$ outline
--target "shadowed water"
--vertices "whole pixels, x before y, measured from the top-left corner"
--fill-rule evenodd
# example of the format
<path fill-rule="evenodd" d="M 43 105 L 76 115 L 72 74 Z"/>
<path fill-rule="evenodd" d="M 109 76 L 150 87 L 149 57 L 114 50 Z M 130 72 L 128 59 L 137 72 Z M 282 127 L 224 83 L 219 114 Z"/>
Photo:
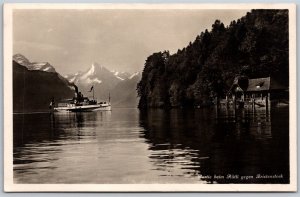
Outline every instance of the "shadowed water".
<path fill-rule="evenodd" d="M 136 109 L 116 108 L 111 112 L 102 112 L 43 114 L 14 114 L 14 183 L 289 183 L 289 141 L 288 106 L 269 110 L 239 110 L 235 111 L 210 109 L 199 109 L 189 110 L 175 109 L 166 111 L 157 109 L 140 112 Z"/>

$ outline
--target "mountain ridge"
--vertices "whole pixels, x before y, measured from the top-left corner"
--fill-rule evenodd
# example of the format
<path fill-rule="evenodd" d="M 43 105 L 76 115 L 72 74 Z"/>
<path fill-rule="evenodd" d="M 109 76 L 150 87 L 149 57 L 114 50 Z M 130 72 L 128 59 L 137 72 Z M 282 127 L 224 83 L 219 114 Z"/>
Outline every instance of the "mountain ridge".
<path fill-rule="evenodd" d="M 40 70 L 30 70 L 26 67 L 13 60 L 13 113 L 22 112 L 32 112 L 47 111 L 50 102 L 52 98 L 59 100 L 69 98 L 74 96 L 74 90 L 71 85 L 56 72 L 48 72 Z"/>
<path fill-rule="evenodd" d="M 56 72 L 55 68 L 50 64 L 47 62 L 31 62 L 23 55 L 18 53 L 18 54 L 13 55 L 13 60 L 19 64 L 27 68 L 29 69 L 27 70 L 38 70 L 48 72 Z"/>

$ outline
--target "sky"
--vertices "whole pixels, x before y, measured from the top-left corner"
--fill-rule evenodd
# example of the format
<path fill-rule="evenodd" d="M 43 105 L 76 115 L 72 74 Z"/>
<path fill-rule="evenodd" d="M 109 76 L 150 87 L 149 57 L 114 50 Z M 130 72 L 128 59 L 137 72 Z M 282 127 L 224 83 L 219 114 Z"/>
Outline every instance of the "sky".
<path fill-rule="evenodd" d="M 131 73 L 143 70 L 144 64 L 148 56 L 158 51 L 169 50 L 171 54 L 188 45 L 189 41 L 194 41 L 197 36 L 206 29 L 210 30 L 212 25 L 217 18 L 226 25 L 229 25 L 232 20 L 237 20 L 246 14 L 250 10 L 112 10 L 103 9 L 91 10 L 46 10 L 33 10 L 28 9 L 24 10 L 14 10 L 13 15 L 13 54 L 19 53 L 25 56 L 32 62 L 49 62 L 59 73 L 64 75 L 86 70 L 95 62 L 111 70 L 123 71 Z"/>

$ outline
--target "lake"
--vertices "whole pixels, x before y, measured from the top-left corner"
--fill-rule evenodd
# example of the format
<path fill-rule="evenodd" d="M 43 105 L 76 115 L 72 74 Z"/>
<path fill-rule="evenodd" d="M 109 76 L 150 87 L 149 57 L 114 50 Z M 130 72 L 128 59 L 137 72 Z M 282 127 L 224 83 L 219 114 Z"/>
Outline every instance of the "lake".
<path fill-rule="evenodd" d="M 111 111 L 78 113 L 57 113 L 13 114 L 13 166 L 15 183 L 89 183 L 93 184 L 118 183 L 275 183 L 289 183 L 289 107 L 278 107 L 267 110 L 262 109 L 252 110 L 218 110 L 214 108 L 198 109 L 176 109 L 168 110 L 154 109 L 143 111 L 132 108 L 115 108 Z"/>

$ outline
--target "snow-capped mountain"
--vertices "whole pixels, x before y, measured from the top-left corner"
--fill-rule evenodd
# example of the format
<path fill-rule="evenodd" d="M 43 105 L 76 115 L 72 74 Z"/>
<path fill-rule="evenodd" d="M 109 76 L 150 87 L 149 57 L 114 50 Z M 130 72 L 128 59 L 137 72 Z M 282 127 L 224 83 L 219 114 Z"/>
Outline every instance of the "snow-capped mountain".
<path fill-rule="evenodd" d="M 128 106 L 135 107 L 137 102 L 135 101 L 138 99 L 136 93 L 136 85 L 138 81 L 141 77 L 139 72 L 131 74 L 126 72 L 115 71 L 115 70 L 111 71 L 97 63 L 93 63 L 90 68 L 83 72 L 77 72 L 73 74 L 66 75 L 65 77 L 70 83 L 74 83 L 78 86 L 80 91 L 86 96 L 90 96 L 93 94 L 89 91 L 93 85 L 96 98 L 106 100 L 108 99 L 108 95 L 111 95 L 111 102 L 114 104 L 119 104 L 123 106 Z M 125 98 L 126 102 L 123 102 Z"/>
<path fill-rule="evenodd" d="M 56 72 L 56 71 L 52 65 L 51 65 L 47 62 L 34 62 L 32 63 L 26 67 L 30 70 L 38 70 L 48 72 Z"/>
<path fill-rule="evenodd" d="M 124 80 L 130 77 L 130 73 L 125 72 L 121 72 L 113 70 L 114 71 L 111 71 L 118 79 L 123 80 Z"/>
<path fill-rule="evenodd" d="M 134 73 L 127 78 L 129 79 L 133 79 L 135 77 L 139 77 L 140 73 L 141 72 L 136 72 Z"/>
<path fill-rule="evenodd" d="M 30 64 L 32 63 L 24 56 L 20 54 L 16 54 L 14 55 L 13 56 L 13 60 L 19 64 L 26 67 Z"/>
<path fill-rule="evenodd" d="M 38 70 L 48 72 L 56 72 L 55 68 L 47 62 L 30 62 L 26 57 L 21 54 L 16 54 L 13 56 L 13 60 L 19 64 L 26 67 L 29 70 Z"/>
<path fill-rule="evenodd" d="M 89 69 L 84 72 L 77 72 L 74 74 L 69 74 L 64 77 L 70 81 L 72 83 L 84 85 L 99 84 L 105 81 L 109 80 L 111 84 L 112 83 L 115 84 L 119 82 L 119 81 L 123 81 L 133 76 L 129 73 L 125 72 L 114 71 L 116 70 L 110 71 L 106 68 L 102 66 L 97 63 L 93 63 Z"/>
<path fill-rule="evenodd" d="M 141 78 L 141 76 L 140 72 L 136 72 L 136 73 L 131 74 L 128 78 L 120 82 L 116 85 L 111 93 L 111 97 L 113 102 L 113 105 L 117 107 L 137 107 L 138 103 L 138 97 L 136 89 L 137 85 Z"/>

